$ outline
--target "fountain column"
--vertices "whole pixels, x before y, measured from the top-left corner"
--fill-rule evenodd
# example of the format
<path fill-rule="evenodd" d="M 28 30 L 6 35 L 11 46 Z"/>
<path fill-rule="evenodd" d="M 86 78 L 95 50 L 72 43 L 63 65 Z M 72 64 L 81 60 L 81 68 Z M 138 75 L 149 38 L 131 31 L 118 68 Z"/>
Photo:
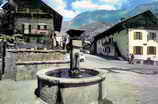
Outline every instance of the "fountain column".
<path fill-rule="evenodd" d="M 73 76 L 71 77 L 75 76 L 74 77 L 77 76 L 79 75 L 80 71 L 80 48 L 75 46 L 76 39 L 75 41 L 71 39 L 70 40 L 71 47 L 70 56 L 70 71 L 69 72 L 70 76 Z"/>

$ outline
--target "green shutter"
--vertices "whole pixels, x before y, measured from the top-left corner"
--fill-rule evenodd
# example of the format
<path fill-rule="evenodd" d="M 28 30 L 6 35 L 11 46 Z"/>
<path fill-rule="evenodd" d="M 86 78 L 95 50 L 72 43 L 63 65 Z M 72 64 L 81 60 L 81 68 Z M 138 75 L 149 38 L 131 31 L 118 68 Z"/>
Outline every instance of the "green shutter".
<path fill-rule="evenodd" d="M 142 56 L 143 54 L 143 47 L 140 47 L 141 51 Z"/>
<path fill-rule="evenodd" d="M 141 31 L 140 34 L 140 40 L 142 40 L 143 35 Z"/>
<path fill-rule="evenodd" d="M 133 54 L 136 54 L 136 47 L 133 47 Z"/>
<path fill-rule="evenodd" d="M 136 40 L 136 32 L 134 32 L 133 36 L 134 34 L 134 40 Z"/>

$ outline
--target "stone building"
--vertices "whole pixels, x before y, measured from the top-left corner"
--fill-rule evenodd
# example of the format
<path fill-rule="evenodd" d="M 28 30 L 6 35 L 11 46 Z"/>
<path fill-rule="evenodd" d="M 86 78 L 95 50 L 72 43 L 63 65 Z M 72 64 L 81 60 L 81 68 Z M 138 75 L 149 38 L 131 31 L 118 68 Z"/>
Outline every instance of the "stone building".
<path fill-rule="evenodd" d="M 7 20 L 9 20 L 8 23 L 9 24 L 6 28 L 5 26 L 6 33 L 9 29 L 9 34 L 20 34 L 24 37 L 23 38 L 25 45 L 19 44 L 19 47 L 34 48 L 53 48 L 54 38 L 55 31 L 60 31 L 63 17 L 55 10 L 50 6 L 43 0 L 9 0 L 2 8 L 6 11 L 8 11 L 8 16 L 9 16 Z"/>
<path fill-rule="evenodd" d="M 92 53 L 104 56 L 109 56 L 114 57 L 116 58 L 121 57 L 126 60 L 128 59 L 130 54 L 134 54 L 136 62 L 138 63 L 145 62 L 144 60 L 149 60 L 149 59 L 156 62 L 157 61 L 158 63 L 158 20 L 150 11 L 146 11 L 142 13 L 135 16 L 122 21 L 119 23 L 115 25 L 106 31 L 96 36 L 92 46 Z"/>

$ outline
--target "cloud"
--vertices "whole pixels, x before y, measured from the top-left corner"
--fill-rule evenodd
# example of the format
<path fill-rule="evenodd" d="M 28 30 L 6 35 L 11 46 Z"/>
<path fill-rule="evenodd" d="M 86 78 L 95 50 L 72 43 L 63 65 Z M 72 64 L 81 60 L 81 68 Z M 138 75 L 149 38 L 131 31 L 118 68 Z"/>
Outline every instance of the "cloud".
<path fill-rule="evenodd" d="M 98 1 L 106 4 L 110 4 L 114 6 L 116 7 L 114 8 L 121 9 L 123 5 L 129 5 L 130 3 L 128 2 L 133 1 L 135 0 L 100 0 Z M 136 2 L 137 4 L 137 1 Z"/>
<path fill-rule="evenodd" d="M 118 3 L 118 2 L 122 0 L 99 0 L 102 2 L 114 4 Z"/>
<path fill-rule="evenodd" d="M 102 10 L 100 9 L 109 10 L 115 10 L 116 9 L 113 5 L 105 4 L 100 5 L 96 3 L 94 3 L 90 0 L 79 0 L 81 1 L 76 1 L 72 3 L 72 6 L 74 10 L 81 11 L 95 10 Z"/>
<path fill-rule="evenodd" d="M 59 13 L 65 17 L 63 18 L 70 19 L 71 19 L 75 17 L 75 16 L 79 14 L 78 12 L 72 10 L 62 9 L 58 11 L 60 12 Z"/>
<path fill-rule="evenodd" d="M 48 0 L 53 3 L 57 9 L 62 9 L 66 7 L 66 2 L 65 4 L 64 0 Z"/>
<path fill-rule="evenodd" d="M 78 13 L 75 11 L 66 9 L 67 6 L 65 1 L 63 0 L 42 0 L 52 7 L 59 13 L 65 18 L 63 19 L 71 19 L 75 17 Z"/>

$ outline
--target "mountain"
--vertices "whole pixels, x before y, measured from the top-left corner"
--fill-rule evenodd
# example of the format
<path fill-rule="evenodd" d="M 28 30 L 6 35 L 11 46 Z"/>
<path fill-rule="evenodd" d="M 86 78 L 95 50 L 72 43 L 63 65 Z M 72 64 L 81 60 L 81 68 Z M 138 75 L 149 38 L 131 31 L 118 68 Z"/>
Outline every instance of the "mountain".
<path fill-rule="evenodd" d="M 96 22 L 100 22 L 114 24 L 120 21 L 122 17 L 123 18 L 128 18 L 132 16 L 134 16 L 138 14 L 147 10 L 152 10 L 150 11 L 154 13 L 154 15 L 158 16 L 158 2 L 152 2 L 154 3 L 144 4 L 140 5 L 135 8 L 131 10 L 124 10 L 126 9 L 118 10 L 112 10 L 106 11 L 108 10 L 102 10 L 90 11 L 84 12 L 76 16 L 71 22 L 71 23 L 70 27 L 73 28 L 79 28 L 85 25 L 90 24 Z"/>
<path fill-rule="evenodd" d="M 149 10 L 156 16 L 158 16 L 158 2 L 154 2 L 152 3 L 140 5 L 135 8 L 127 13 L 126 15 L 128 16 L 132 16 L 143 12 L 147 10 Z"/>
<path fill-rule="evenodd" d="M 87 40 L 92 42 L 93 41 L 93 37 L 99 34 L 100 33 L 101 33 L 112 26 L 112 24 L 100 22 L 93 22 L 93 23 L 81 26 L 79 29 L 83 29 L 86 31 L 81 35 L 83 36 L 81 36 L 83 40 Z"/>
<path fill-rule="evenodd" d="M 68 31 L 70 28 L 71 23 L 72 25 L 71 21 L 63 21 L 62 24 L 61 31 L 64 32 Z"/>
<path fill-rule="evenodd" d="M 103 28 L 112 26 L 112 24 L 111 23 L 99 22 L 92 22 L 94 23 L 87 24 L 80 26 L 79 30 L 80 29 L 91 30 L 93 30 L 93 31 L 99 28 Z"/>
<path fill-rule="evenodd" d="M 91 24 L 92 23 L 97 22 L 110 23 L 108 24 L 114 23 L 122 18 L 122 16 L 126 14 L 126 11 L 124 10 L 119 10 L 115 11 L 113 10 L 109 11 L 105 10 L 95 10 L 97 11 L 92 11 L 84 12 L 76 16 L 71 22 L 72 22 L 71 27 L 72 28 L 78 28 L 83 26 L 87 24 Z"/>

